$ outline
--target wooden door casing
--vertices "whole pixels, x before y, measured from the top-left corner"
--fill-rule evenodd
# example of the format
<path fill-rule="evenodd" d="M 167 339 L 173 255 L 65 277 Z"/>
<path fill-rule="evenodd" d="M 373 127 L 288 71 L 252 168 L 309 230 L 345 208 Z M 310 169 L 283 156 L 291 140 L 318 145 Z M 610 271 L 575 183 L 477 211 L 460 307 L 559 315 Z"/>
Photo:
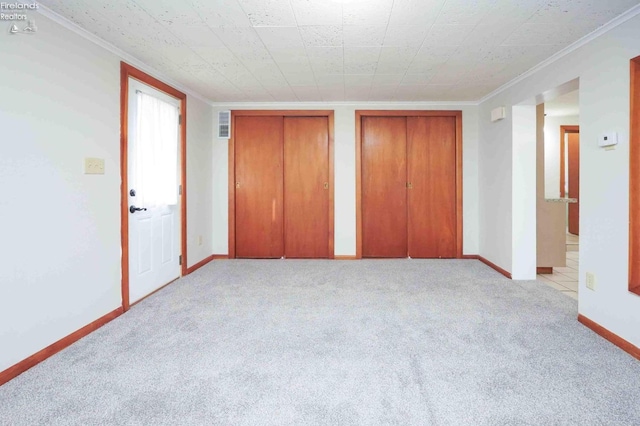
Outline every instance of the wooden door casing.
<path fill-rule="evenodd" d="M 244 116 L 236 117 L 235 138 L 235 248 L 237 257 L 254 258 L 279 258 L 284 255 L 283 222 L 283 152 L 282 148 L 283 130 L 283 116 Z"/>
<path fill-rule="evenodd" d="M 330 258 L 329 247 L 330 230 L 329 221 L 329 193 L 334 189 L 329 187 L 329 126 L 327 117 L 284 117 L 284 257 L 289 258 Z"/>
<path fill-rule="evenodd" d="M 408 200 L 408 255 L 413 258 L 456 258 L 456 162 L 455 117 L 407 117 L 407 134 L 408 180 L 410 187 L 407 192 Z"/>
<path fill-rule="evenodd" d="M 579 133 L 568 133 L 568 197 L 577 199 L 578 203 L 570 203 L 568 206 L 568 232 L 575 235 L 579 235 L 579 201 L 580 175 L 579 171 L 580 167 L 580 142 Z"/>
<path fill-rule="evenodd" d="M 407 258 L 407 188 L 406 117 L 362 117 L 362 212 L 362 257 Z"/>

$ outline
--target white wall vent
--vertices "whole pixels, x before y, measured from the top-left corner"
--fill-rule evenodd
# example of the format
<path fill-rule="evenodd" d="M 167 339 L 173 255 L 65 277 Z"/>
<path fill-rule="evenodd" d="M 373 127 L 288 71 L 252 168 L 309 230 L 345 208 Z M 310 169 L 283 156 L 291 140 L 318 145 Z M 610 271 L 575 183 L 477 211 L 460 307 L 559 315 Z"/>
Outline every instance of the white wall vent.
<path fill-rule="evenodd" d="M 230 111 L 220 111 L 218 114 L 218 138 L 226 139 L 230 139 Z"/>

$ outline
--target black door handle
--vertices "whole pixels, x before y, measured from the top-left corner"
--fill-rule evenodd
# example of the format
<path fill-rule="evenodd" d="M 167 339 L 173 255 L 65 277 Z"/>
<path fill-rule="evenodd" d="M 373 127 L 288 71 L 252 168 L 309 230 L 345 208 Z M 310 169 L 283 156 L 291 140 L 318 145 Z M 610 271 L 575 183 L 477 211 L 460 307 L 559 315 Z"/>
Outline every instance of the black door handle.
<path fill-rule="evenodd" d="M 137 211 L 145 211 L 148 209 L 146 208 L 140 208 L 133 205 L 132 204 L 129 208 L 130 213 L 135 213 Z"/>

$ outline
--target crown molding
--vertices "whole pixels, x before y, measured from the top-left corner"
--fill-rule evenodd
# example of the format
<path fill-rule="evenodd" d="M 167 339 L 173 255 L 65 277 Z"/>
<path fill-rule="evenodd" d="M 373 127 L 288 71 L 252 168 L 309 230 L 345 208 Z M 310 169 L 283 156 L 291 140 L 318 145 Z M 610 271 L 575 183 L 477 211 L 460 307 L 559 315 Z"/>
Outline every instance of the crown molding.
<path fill-rule="evenodd" d="M 403 107 L 446 107 L 452 109 L 457 107 L 474 106 L 479 104 L 475 101 L 462 101 L 458 102 L 452 101 L 384 101 L 333 101 L 311 102 L 287 101 L 289 102 L 211 102 L 212 107 L 221 107 L 231 109 L 238 109 L 249 108 L 254 109 L 260 107 L 267 108 L 274 107 L 285 108 L 288 106 L 294 106 L 297 108 L 315 108 L 354 107 L 361 108 L 373 106 L 390 109 L 397 109 Z"/>
<path fill-rule="evenodd" d="M 204 97 L 183 85 L 168 77 L 161 72 L 128 53 L 81 27 L 77 24 L 62 16 L 40 3 L 37 12 L 67 29 L 95 44 L 116 55 L 129 64 L 157 78 L 179 90 L 210 105 L 212 101 Z"/>
<path fill-rule="evenodd" d="M 522 81 L 574 51 L 627 21 L 640 14 L 640 4 L 631 8 L 622 14 L 590 33 L 536 65 L 527 71 L 481 98 L 477 103 L 479 105 L 501 93 L 511 87 Z"/>

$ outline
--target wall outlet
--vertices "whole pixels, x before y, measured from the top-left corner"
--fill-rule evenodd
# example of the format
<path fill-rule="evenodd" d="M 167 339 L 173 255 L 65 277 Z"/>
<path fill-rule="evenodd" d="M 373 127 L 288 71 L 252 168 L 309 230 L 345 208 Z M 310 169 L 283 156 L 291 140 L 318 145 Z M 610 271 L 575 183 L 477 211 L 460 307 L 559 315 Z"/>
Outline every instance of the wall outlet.
<path fill-rule="evenodd" d="M 199 236 L 198 237 L 198 245 L 201 246 L 203 242 L 203 239 L 201 235 Z"/>
<path fill-rule="evenodd" d="M 592 272 L 587 272 L 586 275 L 586 287 L 591 290 L 594 291 L 596 290 L 596 279 L 595 274 L 591 273 Z"/>
<path fill-rule="evenodd" d="M 104 159 L 96 158 L 84 158 L 84 174 L 104 174 L 105 172 Z"/>

